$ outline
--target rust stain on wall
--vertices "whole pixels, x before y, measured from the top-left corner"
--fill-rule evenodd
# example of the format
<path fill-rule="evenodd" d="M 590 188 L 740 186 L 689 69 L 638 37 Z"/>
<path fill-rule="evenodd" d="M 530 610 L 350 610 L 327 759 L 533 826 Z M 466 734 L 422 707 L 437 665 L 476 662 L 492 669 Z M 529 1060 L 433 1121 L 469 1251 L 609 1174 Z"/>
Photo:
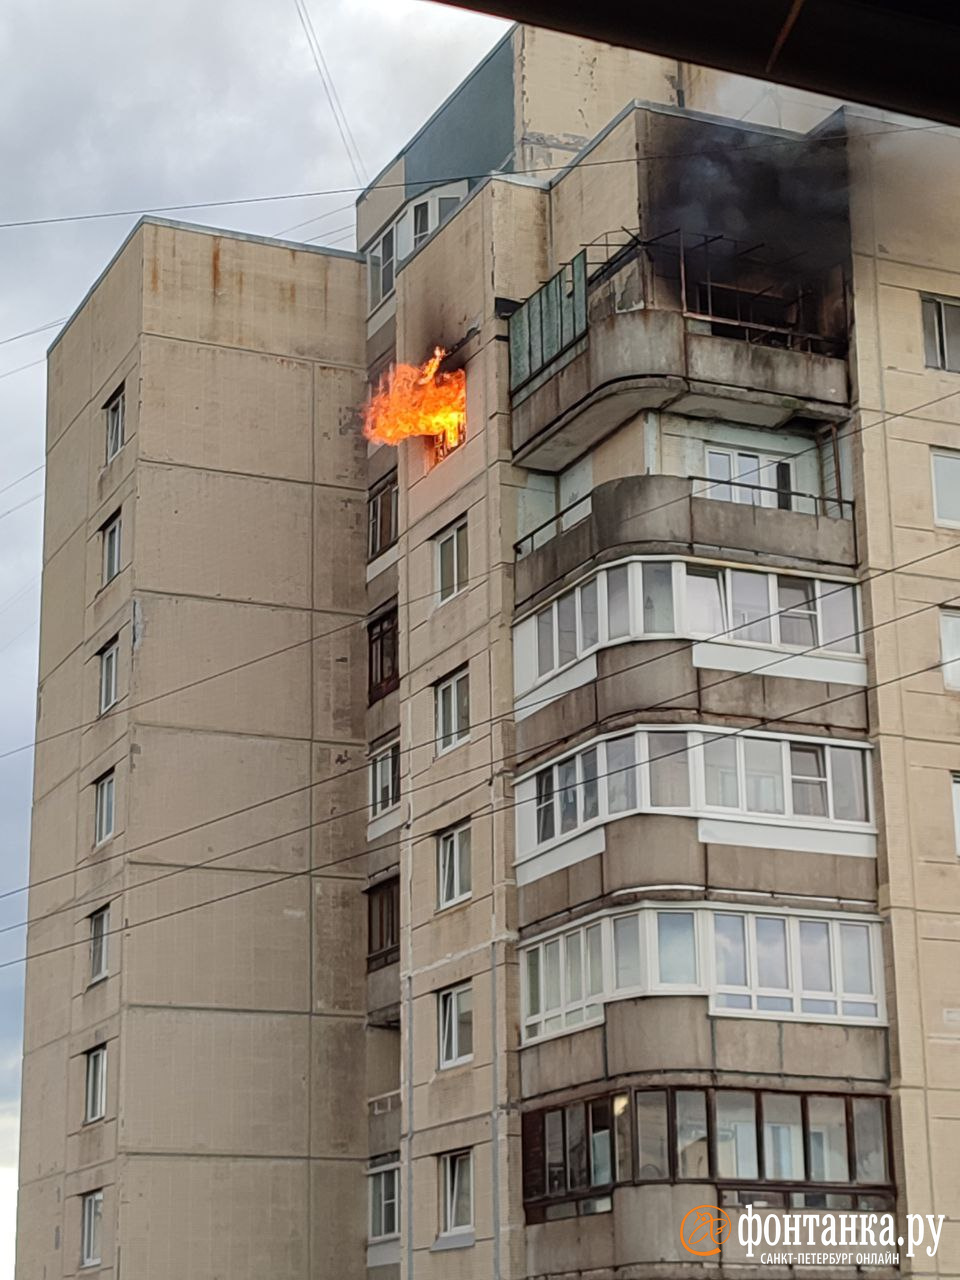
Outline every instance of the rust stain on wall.
<path fill-rule="evenodd" d="M 221 242 L 218 237 L 214 239 L 212 250 L 211 269 L 212 290 L 216 297 L 220 289 L 221 281 L 221 264 L 220 260 L 221 252 Z"/>

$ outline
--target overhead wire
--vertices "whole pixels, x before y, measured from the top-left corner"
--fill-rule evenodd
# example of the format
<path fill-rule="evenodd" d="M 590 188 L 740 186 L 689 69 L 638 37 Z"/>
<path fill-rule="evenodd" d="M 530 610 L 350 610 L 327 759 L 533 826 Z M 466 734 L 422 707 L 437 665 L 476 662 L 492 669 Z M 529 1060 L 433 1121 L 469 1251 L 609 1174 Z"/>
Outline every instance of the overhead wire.
<path fill-rule="evenodd" d="M 354 175 L 358 182 L 368 183 L 368 175 L 330 71 L 325 58 L 311 18 L 304 0 L 293 1 L 317 71 L 322 83 L 328 103 Z"/>

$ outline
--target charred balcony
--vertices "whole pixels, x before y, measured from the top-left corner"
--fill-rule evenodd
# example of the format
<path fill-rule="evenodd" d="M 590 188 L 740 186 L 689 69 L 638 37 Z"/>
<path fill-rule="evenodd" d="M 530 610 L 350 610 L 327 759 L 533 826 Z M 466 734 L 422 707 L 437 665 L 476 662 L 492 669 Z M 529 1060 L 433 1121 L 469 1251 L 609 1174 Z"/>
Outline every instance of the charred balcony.
<path fill-rule="evenodd" d="M 650 239 L 631 231 L 607 234 L 586 247 L 510 316 L 510 379 L 514 458 L 530 468 L 558 472 L 642 410 L 661 410 L 696 418 L 779 430 L 800 421 L 836 423 L 848 414 L 847 329 L 843 265 L 805 269 L 806 253 L 677 228 Z"/>

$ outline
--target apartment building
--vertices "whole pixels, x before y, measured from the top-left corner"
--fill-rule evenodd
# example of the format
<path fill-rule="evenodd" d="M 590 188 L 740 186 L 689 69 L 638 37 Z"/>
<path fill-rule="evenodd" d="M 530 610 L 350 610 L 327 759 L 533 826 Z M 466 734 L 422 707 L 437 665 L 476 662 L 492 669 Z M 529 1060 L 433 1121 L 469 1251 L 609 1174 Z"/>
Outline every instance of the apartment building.
<path fill-rule="evenodd" d="M 680 1226 L 691 1209 L 945 1214 L 937 1255 L 900 1259 L 903 1272 L 960 1276 L 960 711 L 960 351 L 960 284 L 950 220 L 960 149 L 950 134 L 664 60 L 515 27 L 358 200 L 356 255 L 144 220 L 52 347 L 40 690 L 28 971 L 18 1280 L 129 1271 L 139 1276 L 508 1280 L 764 1275 L 730 1233 L 717 1256 L 688 1250 Z M 466 397 L 458 431 L 385 443 L 361 434 L 362 407 L 399 365 L 422 366 L 438 347 Z"/>

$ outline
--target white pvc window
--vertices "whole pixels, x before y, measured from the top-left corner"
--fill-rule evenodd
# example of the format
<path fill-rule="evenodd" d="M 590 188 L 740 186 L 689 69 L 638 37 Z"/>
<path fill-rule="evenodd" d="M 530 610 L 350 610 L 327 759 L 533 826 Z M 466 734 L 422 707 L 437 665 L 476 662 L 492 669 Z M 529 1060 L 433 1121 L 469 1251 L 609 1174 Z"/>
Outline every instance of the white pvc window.
<path fill-rule="evenodd" d="M 785 458 L 763 452 L 708 448 L 706 452 L 708 478 L 712 483 L 703 488 L 703 496 L 718 500 L 765 507 L 791 509 L 792 465 Z"/>
<path fill-rule="evenodd" d="M 955 843 L 955 850 L 960 857 L 960 775 L 953 774 L 951 781 L 951 785 L 953 804 Z"/>
<path fill-rule="evenodd" d="M 118 678 L 119 644 L 118 640 L 113 640 L 100 652 L 99 709 L 101 714 L 109 710 L 118 700 Z"/>
<path fill-rule="evenodd" d="M 102 584 L 106 585 L 120 572 L 121 560 L 122 524 L 120 515 L 117 515 L 102 528 Z"/>
<path fill-rule="evenodd" d="M 948 451 L 934 450 L 931 455 L 932 465 L 933 499 L 934 519 L 937 524 L 956 527 L 960 525 L 960 451 Z"/>
<path fill-rule="evenodd" d="M 396 227 L 392 226 L 385 231 L 367 251 L 368 273 L 371 311 L 394 292 L 396 257 L 395 251 L 396 243 Z"/>
<path fill-rule="evenodd" d="M 375 818 L 399 804 L 400 798 L 400 742 L 394 742 L 371 758 L 370 763 L 370 800 L 371 816 Z"/>
<path fill-rule="evenodd" d="M 631 812 L 664 810 L 701 814 L 715 813 L 819 826 L 862 826 L 871 820 L 866 748 L 857 744 L 786 738 L 733 731 L 665 728 L 602 739 L 539 770 L 532 778 L 518 780 L 518 822 L 536 848 L 570 836 L 585 827 Z M 532 825 L 525 811 L 533 807 Z"/>
<path fill-rule="evenodd" d="M 960 689 L 960 610 L 941 609 L 940 614 L 941 640 L 941 659 L 944 684 L 948 689 Z"/>
<path fill-rule="evenodd" d="M 105 978 L 108 974 L 109 907 L 103 907 L 90 915 L 89 919 L 90 929 L 90 983 Z"/>
<path fill-rule="evenodd" d="M 101 1261 L 103 1205 L 103 1193 L 101 1189 L 82 1196 L 81 1204 L 81 1251 L 80 1266 L 87 1267 L 99 1265 Z"/>
<path fill-rule="evenodd" d="M 98 780 L 95 784 L 95 844 L 99 845 L 108 839 L 114 834 L 115 826 L 115 773 L 111 771 Z"/>
<path fill-rule="evenodd" d="M 438 895 L 438 908 L 444 908 L 466 900 L 471 896 L 471 828 L 469 822 L 441 833 L 438 838 Z"/>
<path fill-rule="evenodd" d="M 473 1000 L 472 983 L 468 982 L 438 993 L 439 1025 L 439 1067 L 444 1069 L 467 1062 L 473 1057 Z"/>
<path fill-rule="evenodd" d="M 617 999 L 682 993 L 707 995 L 712 1015 L 875 1025 L 883 1020 L 881 936 L 879 922 L 862 917 L 716 909 L 693 904 L 688 907 L 651 905 L 629 912 L 609 912 L 576 928 L 553 933 L 521 947 L 522 1001 L 522 1037 L 525 1042 L 568 1032 L 603 1020 L 605 1002 Z"/>
<path fill-rule="evenodd" d="M 106 423 L 106 462 L 109 463 L 118 454 L 124 443 L 125 437 L 125 394 L 123 386 L 107 402 L 104 410 Z"/>
<path fill-rule="evenodd" d="M 440 603 L 444 602 L 465 589 L 469 580 L 469 559 L 468 526 L 465 520 L 436 539 L 436 547 L 438 592 Z"/>
<path fill-rule="evenodd" d="M 106 1086 L 107 1050 L 104 1044 L 87 1052 L 85 1056 L 85 1108 L 84 1119 L 86 1123 L 102 1119 L 106 1110 Z"/>
<path fill-rule="evenodd" d="M 393 1238 L 399 1235 L 400 1226 L 399 1177 L 399 1166 L 381 1166 L 368 1174 L 370 1215 L 369 1222 L 369 1238 L 372 1242 Z"/>
<path fill-rule="evenodd" d="M 441 1160 L 442 1233 L 447 1235 L 471 1230 L 473 1226 L 473 1161 L 471 1149 L 442 1155 Z"/>
<path fill-rule="evenodd" d="M 438 753 L 454 748 L 469 737 L 470 721 L 469 671 L 464 669 L 438 684 L 435 689 L 436 735 Z"/>

